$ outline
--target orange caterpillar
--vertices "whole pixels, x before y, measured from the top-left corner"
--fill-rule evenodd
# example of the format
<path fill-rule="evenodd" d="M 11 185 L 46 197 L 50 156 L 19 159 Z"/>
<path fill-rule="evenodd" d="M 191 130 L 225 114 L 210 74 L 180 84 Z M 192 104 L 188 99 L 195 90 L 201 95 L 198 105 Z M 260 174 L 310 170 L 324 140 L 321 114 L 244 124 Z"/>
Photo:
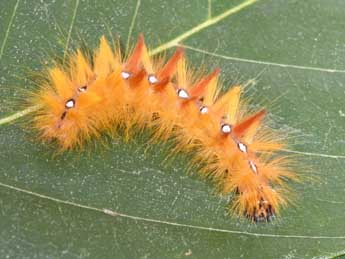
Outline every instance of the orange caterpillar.
<path fill-rule="evenodd" d="M 83 146 L 84 142 L 104 131 L 112 132 L 119 128 L 124 128 L 127 133 L 146 128 L 153 129 L 153 140 L 166 140 L 174 137 L 176 144 L 174 151 L 184 151 L 193 154 L 192 164 L 200 165 L 199 176 L 210 179 L 215 185 L 220 194 L 233 194 L 230 210 L 237 214 L 246 216 L 254 221 L 269 220 L 278 213 L 280 208 L 288 203 L 286 180 L 297 180 L 297 176 L 289 169 L 289 158 L 279 155 L 278 151 L 282 149 L 284 143 L 280 142 L 274 131 L 263 123 L 265 109 L 252 113 L 247 110 L 247 106 L 241 98 L 241 86 L 235 86 L 222 95 L 218 94 L 220 87 L 217 79 L 220 71 L 218 68 L 205 77 L 196 76 L 195 71 L 186 65 L 183 49 L 178 48 L 173 56 L 165 63 L 163 59 L 151 58 L 141 35 L 134 49 L 127 58 L 122 59 L 119 47 L 112 49 L 105 38 L 101 38 L 99 47 L 90 61 L 79 51 L 70 56 L 67 68 L 56 66 L 47 71 L 47 81 L 30 97 L 30 104 L 39 105 L 40 109 L 34 113 L 33 126 L 39 133 L 40 139 L 46 142 L 56 142 L 62 151 Z"/>

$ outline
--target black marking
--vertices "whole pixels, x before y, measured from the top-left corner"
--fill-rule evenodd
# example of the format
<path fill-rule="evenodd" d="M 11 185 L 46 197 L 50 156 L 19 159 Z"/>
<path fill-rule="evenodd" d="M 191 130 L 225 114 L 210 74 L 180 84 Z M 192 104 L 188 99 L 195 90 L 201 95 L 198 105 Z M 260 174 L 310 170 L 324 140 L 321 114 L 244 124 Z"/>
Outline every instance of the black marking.
<path fill-rule="evenodd" d="M 60 119 L 62 120 L 66 117 L 67 113 L 67 111 L 64 111 L 61 116 Z"/>

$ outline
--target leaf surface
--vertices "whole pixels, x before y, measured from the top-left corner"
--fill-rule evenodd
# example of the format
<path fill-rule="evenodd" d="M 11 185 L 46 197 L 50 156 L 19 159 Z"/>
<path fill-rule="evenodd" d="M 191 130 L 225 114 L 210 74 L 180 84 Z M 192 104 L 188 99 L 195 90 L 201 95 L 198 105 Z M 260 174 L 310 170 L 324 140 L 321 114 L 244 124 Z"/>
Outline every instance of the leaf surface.
<path fill-rule="evenodd" d="M 42 68 L 42 62 L 49 61 L 52 52 L 62 55 L 67 49 L 75 48 L 81 39 L 93 48 L 102 34 L 119 35 L 125 48 L 142 31 L 153 51 L 172 50 L 179 44 L 184 45 L 191 62 L 197 66 L 202 63 L 210 70 L 218 66 L 222 67 L 222 78 L 227 85 L 254 79 L 255 83 L 248 87 L 248 93 L 256 107 L 266 106 L 275 122 L 273 126 L 299 135 L 291 141 L 290 152 L 300 155 L 304 161 L 300 170 L 310 170 L 317 180 L 294 186 L 297 204 L 283 211 L 281 217 L 272 223 L 255 225 L 226 215 L 227 198 L 214 196 L 211 185 L 193 176 L 187 176 L 186 157 L 179 156 L 165 164 L 166 146 L 156 145 L 147 151 L 145 143 L 139 138 L 126 143 L 114 139 L 106 150 L 98 146 L 94 152 L 71 153 L 53 157 L 51 148 L 34 142 L 18 123 L 0 125 L 0 254 L 12 258 L 189 258 L 327 258 L 345 253 L 345 225 L 344 221 L 345 201 L 345 105 L 345 37 L 344 0 L 312 0 L 210 1 L 165 1 L 161 0 L 141 1 L 108 0 L 40 1 L 11 0 L 0 2 L 0 119 L 19 111 L 14 102 L 22 88 L 27 88 L 31 83 L 19 77 L 26 68 L 37 70 Z"/>

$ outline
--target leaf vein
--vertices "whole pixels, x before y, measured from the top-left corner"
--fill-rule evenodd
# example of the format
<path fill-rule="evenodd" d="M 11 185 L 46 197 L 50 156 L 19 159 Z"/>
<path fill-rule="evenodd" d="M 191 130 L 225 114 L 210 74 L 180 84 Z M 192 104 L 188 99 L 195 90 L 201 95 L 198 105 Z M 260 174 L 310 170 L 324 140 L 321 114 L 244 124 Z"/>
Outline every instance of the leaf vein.
<path fill-rule="evenodd" d="M 283 149 L 280 151 L 284 151 L 290 153 L 300 154 L 308 156 L 314 156 L 327 158 L 340 159 L 345 159 L 345 155 L 334 155 L 319 153 L 310 152 L 300 151 L 287 149 Z"/>
<path fill-rule="evenodd" d="M 7 29 L 5 33 L 5 36 L 3 42 L 1 46 L 0 53 L 0 59 L 1 61 L 4 51 L 8 38 L 11 26 L 12 26 L 14 18 L 16 14 L 17 10 L 20 0 L 17 0 L 17 1 L 14 7 L 13 12 L 10 19 Z"/>
<path fill-rule="evenodd" d="M 76 0 L 75 4 L 75 8 L 74 8 L 72 17 L 71 22 L 70 24 L 67 38 L 64 50 L 64 60 L 65 60 L 67 53 L 67 52 L 71 38 L 71 36 L 72 32 L 76 17 L 77 13 L 77 11 L 79 4 L 79 0 Z"/>
<path fill-rule="evenodd" d="M 209 19 L 197 25 L 184 33 L 165 43 L 153 49 L 149 54 L 154 55 L 172 47 L 177 46 L 179 43 L 188 38 L 192 35 L 206 28 L 211 26 L 232 15 L 253 4 L 260 0 L 248 0 L 234 7 L 227 10 L 219 15 Z"/>
<path fill-rule="evenodd" d="M 208 17 L 207 15 L 208 19 L 210 19 L 212 18 L 212 0 L 208 0 Z"/>
<path fill-rule="evenodd" d="M 107 209 L 103 209 L 81 204 L 56 198 L 28 190 L 0 182 L 0 186 L 2 187 L 29 195 L 46 200 L 52 201 L 61 204 L 67 205 L 98 212 L 103 213 L 109 216 L 116 217 L 121 217 L 133 220 L 166 225 L 178 227 L 184 227 L 186 228 L 204 231 L 217 232 L 232 234 L 246 235 L 247 236 L 266 238 L 284 238 L 307 239 L 345 239 L 345 236 L 325 236 L 291 235 L 267 234 L 263 233 L 259 233 L 244 231 L 224 229 L 217 228 L 186 224 L 175 222 L 161 220 L 148 218 L 126 214 L 114 211 Z"/>
<path fill-rule="evenodd" d="M 22 117 L 26 115 L 36 111 L 40 109 L 42 107 L 39 105 L 34 105 L 36 106 L 32 106 L 8 116 L 0 119 L 0 125 L 6 124 L 16 120 L 17 119 Z"/>
<path fill-rule="evenodd" d="M 323 72 L 336 73 L 345 73 L 345 70 L 333 69 L 328 68 L 314 67 L 298 65 L 288 64 L 278 63 L 266 61 L 255 60 L 243 58 L 228 56 L 216 53 L 201 49 L 186 45 L 182 44 L 177 44 L 177 45 L 193 51 L 224 59 L 228 60 L 237 61 L 256 64 L 271 66 L 276 66 L 286 68 L 292 68 L 304 70 L 310 70 Z"/>
<path fill-rule="evenodd" d="M 132 19 L 129 29 L 126 45 L 126 53 L 128 52 L 129 48 L 130 41 L 133 30 L 133 29 L 135 25 L 136 18 L 138 13 L 141 2 L 141 0 L 137 0 L 137 2 L 134 13 Z"/>

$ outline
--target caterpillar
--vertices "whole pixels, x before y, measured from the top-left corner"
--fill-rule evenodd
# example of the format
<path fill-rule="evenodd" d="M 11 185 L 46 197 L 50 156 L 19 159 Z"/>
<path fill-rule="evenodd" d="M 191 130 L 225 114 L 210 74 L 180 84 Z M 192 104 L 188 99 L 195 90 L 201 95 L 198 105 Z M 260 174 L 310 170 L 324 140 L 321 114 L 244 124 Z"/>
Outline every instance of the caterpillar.
<path fill-rule="evenodd" d="M 216 68 L 206 76 L 200 73 L 187 62 L 183 48 L 179 47 L 167 61 L 164 57 L 152 57 L 141 33 L 133 49 L 126 54 L 122 53 L 119 44 L 110 45 L 106 38 L 102 36 L 98 47 L 92 55 L 87 55 L 79 49 L 68 57 L 64 65 L 56 64 L 43 72 L 45 78 L 28 98 L 28 105 L 39 107 L 33 114 L 31 124 L 41 141 L 55 144 L 60 152 L 80 148 L 91 139 L 101 137 L 103 132 L 119 132 L 122 128 L 126 138 L 145 129 L 152 131 L 152 141 L 162 141 L 173 140 L 175 144 L 172 153 L 184 152 L 192 155 L 191 164 L 199 166 L 197 172 L 199 176 L 212 182 L 220 195 L 232 195 L 228 210 L 234 214 L 246 217 L 255 222 L 262 221 L 270 221 L 275 215 L 279 215 L 280 209 L 289 203 L 289 192 L 288 181 L 296 181 L 300 179 L 291 167 L 292 158 L 279 154 L 286 144 L 273 129 L 269 127 L 265 121 L 266 110 L 251 111 L 247 102 L 241 95 L 243 87 L 239 85 L 234 86 L 221 95 L 222 86 L 219 81 L 220 68 Z"/>

